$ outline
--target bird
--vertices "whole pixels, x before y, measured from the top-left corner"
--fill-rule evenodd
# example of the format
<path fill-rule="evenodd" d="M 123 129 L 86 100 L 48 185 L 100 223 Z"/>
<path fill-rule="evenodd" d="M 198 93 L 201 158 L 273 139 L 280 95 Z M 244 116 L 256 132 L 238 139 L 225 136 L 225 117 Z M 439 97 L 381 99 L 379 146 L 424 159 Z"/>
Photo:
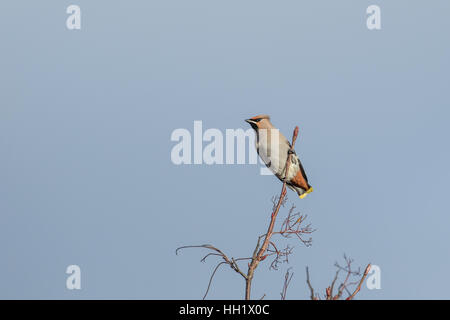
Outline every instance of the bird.
<path fill-rule="evenodd" d="M 270 116 L 262 114 L 245 120 L 252 128 L 256 133 L 256 139 L 255 143 L 258 154 L 266 165 L 274 174 L 277 178 L 283 182 L 285 178 L 287 157 L 291 153 L 291 161 L 286 179 L 286 185 L 292 190 L 296 192 L 301 199 L 314 190 L 309 183 L 304 169 L 295 151 L 291 152 L 291 144 L 286 138 L 270 121 Z M 273 147 L 278 147 L 278 150 Z M 272 144 L 272 139 L 274 140 Z"/>

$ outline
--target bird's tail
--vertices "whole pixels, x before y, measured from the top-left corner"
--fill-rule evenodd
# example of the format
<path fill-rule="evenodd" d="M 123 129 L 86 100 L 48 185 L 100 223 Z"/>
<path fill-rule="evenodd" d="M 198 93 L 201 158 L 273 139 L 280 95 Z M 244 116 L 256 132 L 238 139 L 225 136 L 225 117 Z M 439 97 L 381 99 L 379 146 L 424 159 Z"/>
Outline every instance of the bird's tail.
<path fill-rule="evenodd" d="M 312 192 L 313 192 L 313 188 L 310 186 L 309 185 L 309 189 L 305 191 L 305 192 L 300 195 L 299 194 L 299 198 L 303 199 L 304 197 L 305 199 L 306 195 Z"/>

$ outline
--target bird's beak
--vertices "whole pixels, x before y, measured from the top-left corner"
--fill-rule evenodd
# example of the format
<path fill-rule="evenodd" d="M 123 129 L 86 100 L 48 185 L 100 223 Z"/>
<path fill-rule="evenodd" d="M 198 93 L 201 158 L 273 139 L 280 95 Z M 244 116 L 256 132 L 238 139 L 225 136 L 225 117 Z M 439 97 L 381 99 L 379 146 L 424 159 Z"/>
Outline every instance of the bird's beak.
<path fill-rule="evenodd" d="M 256 123 L 254 120 L 250 119 L 246 119 L 245 121 L 250 124 L 250 125 L 256 132 L 258 129 L 257 121 Z"/>

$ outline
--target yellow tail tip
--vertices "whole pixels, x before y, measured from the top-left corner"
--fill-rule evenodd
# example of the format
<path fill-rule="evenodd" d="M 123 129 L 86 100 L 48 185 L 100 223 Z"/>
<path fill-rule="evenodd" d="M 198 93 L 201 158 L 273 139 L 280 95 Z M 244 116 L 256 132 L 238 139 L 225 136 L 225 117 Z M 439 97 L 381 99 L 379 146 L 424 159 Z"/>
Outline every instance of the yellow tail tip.
<path fill-rule="evenodd" d="M 308 190 L 303 193 L 304 194 L 299 195 L 299 198 L 302 199 L 306 197 L 306 195 L 312 192 L 313 192 L 313 188 L 311 186 Z"/>

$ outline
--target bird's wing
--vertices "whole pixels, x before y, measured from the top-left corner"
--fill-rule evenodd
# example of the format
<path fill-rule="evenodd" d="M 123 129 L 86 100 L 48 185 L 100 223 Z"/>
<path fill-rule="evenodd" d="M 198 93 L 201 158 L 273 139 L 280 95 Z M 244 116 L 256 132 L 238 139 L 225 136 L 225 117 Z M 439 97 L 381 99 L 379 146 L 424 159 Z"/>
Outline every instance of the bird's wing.
<path fill-rule="evenodd" d="M 294 149 L 294 153 L 292 155 L 291 159 L 291 163 L 295 165 L 298 163 L 300 171 L 302 175 L 306 181 L 307 183 L 308 181 L 308 179 L 304 169 L 301 162 L 296 153 Z M 291 149 L 291 145 L 289 141 L 288 140 L 289 148 L 290 149 Z"/>
<path fill-rule="evenodd" d="M 298 158 L 299 157 L 297 157 L 299 165 L 299 166 L 301 173 L 306 181 L 307 183 L 308 181 L 308 179 L 304 169 L 301 162 Z"/>
<path fill-rule="evenodd" d="M 292 164 L 296 166 L 298 170 L 295 175 L 291 180 L 290 183 L 297 187 L 299 187 L 305 190 L 305 191 L 309 189 L 310 188 L 306 174 L 304 169 L 297 155 L 293 154 L 291 158 L 291 160 Z"/>

